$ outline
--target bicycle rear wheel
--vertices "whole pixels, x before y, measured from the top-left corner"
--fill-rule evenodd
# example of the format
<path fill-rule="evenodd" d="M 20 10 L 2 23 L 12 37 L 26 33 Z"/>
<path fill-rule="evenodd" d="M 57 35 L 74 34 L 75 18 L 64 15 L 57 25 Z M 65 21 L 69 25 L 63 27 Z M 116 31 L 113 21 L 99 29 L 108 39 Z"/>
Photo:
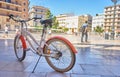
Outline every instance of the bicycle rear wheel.
<path fill-rule="evenodd" d="M 23 61 L 24 60 L 26 55 L 26 51 L 23 49 L 22 42 L 20 39 L 20 37 L 21 36 L 17 35 L 14 40 L 14 48 L 15 54 L 17 58 L 19 61 Z"/>
<path fill-rule="evenodd" d="M 75 63 L 76 58 L 74 53 L 69 45 L 65 40 L 58 38 L 54 38 L 50 39 L 48 42 L 47 40 L 47 45 L 45 46 L 44 53 L 47 54 L 55 56 L 56 57 L 49 57 L 45 56 L 46 60 L 51 67 L 55 70 L 59 72 L 66 72 L 70 70 L 71 70 Z"/>

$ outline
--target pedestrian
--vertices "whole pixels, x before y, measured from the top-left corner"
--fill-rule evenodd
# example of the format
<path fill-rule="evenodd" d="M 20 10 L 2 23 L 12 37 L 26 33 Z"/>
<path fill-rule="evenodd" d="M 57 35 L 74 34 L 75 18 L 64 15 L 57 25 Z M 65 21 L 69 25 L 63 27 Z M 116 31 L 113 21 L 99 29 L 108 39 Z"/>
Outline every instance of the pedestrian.
<path fill-rule="evenodd" d="M 52 32 L 51 28 L 48 28 L 48 37 L 46 38 L 50 38 L 52 34 Z"/>
<path fill-rule="evenodd" d="M 5 37 L 8 37 L 8 28 L 9 27 L 5 26 Z"/>
<path fill-rule="evenodd" d="M 76 37 L 78 33 L 76 28 L 74 32 L 75 33 Z"/>
<path fill-rule="evenodd" d="M 19 30 L 20 29 L 16 28 L 16 34 L 19 34 Z"/>
<path fill-rule="evenodd" d="M 50 36 L 52 32 L 51 29 L 51 28 L 49 28 L 48 33 Z"/>
<path fill-rule="evenodd" d="M 84 35 L 85 37 L 85 42 L 88 42 L 88 24 L 86 20 L 84 24 L 83 23 L 81 30 L 82 30 L 81 34 L 82 32 L 81 38 L 81 42 L 83 42 Z"/>

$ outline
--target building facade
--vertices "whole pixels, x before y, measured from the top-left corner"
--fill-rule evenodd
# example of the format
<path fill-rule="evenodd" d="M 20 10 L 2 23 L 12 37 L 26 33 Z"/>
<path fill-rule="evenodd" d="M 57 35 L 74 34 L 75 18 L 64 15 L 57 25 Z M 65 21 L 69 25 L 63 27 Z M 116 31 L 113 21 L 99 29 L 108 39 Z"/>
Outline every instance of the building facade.
<path fill-rule="evenodd" d="M 67 17 L 74 16 L 73 14 L 59 14 L 61 15 L 57 15 L 56 18 L 59 23 L 59 26 L 62 27 L 66 27 L 66 23 Z"/>
<path fill-rule="evenodd" d="M 92 31 L 94 31 L 97 26 L 99 26 L 103 28 L 104 24 L 104 14 L 95 14 L 97 15 L 93 17 L 92 20 Z"/>
<path fill-rule="evenodd" d="M 91 27 L 92 21 L 92 16 L 90 15 L 83 15 L 79 16 L 69 15 L 64 14 L 56 16 L 56 18 L 58 22 L 60 27 L 64 27 L 68 28 L 68 33 L 71 34 L 77 32 L 77 33 L 80 32 L 81 27 L 84 22 L 85 24 L 85 21 L 88 21 L 89 27 Z"/>
<path fill-rule="evenodd" d="M 58 20 L 59 26 L 60 27 L 68 28 L 68 34 L 71 34 L 75 32 L 78 26 L 78 16 L 74 16 L 74 14 L 68 14 L 70 13 L 66 14 L 61 14 L 57 16 L 56 17 L 57 22 Z"/>
<path fill-rule="evenodd" d="M 36 17 L 39 18 L 46 19 L 46 14 L 49 9 L 45 7 L 41 6 L 33 6 L 30 11 L 29 16 L 30 14 L 30 18 Z M 40 22 L 38 21 L 34 22 L 36 21 L 31 21 L 30 24 L 31 26 L 35 26 L 40 25 Z"/>
<path fill-rule="evenodd" d="M 70 17 L 66 17 L 66 26 L 69 30 L 68 31 L 69 34 L 78 33 L 78 20 L 79 16 L 68 16 Z"/>
<path fill-rule="evenodd" d="M 9 26 L 7 27 L 11 30 L 14 30 L 18 25 L 19 24 L 11 20 L 10 21 L 8 15 L 13 14 L 14 16 L 18 16 L 23 19 L 27 19 L 28 18 L 28 14 L 29 8 L 28 9 L 29 3 L 29 1 L 27 0 L 0 0 L 0 30 L 2 30 L 6 27 L 4 26 Z"/>
<path fill-rule="evenodd" d="M 92 21 L 92 16 L 88 14 L 84 15 L 80 15 L 79 17 L 78 24 L 78 29 L 79 33 L 81 30 L 81 26 L 87 21 L 88 23 L 89 31 L 91 31 Z"/>
<path fill-rule="evenodd" d="M 109 7 L 105 7 L 104 10 L 105 16 L 104 23 L 104 27 L 105 31 L 111 32 L 112 30 L 113 23 L 114 15 L 114 6 L 107 6 Z M 114 30 L 115 34 L 116 34 L 120 33 L 120 5 L 116 5 L 115 13 L 115 17 Z"/>

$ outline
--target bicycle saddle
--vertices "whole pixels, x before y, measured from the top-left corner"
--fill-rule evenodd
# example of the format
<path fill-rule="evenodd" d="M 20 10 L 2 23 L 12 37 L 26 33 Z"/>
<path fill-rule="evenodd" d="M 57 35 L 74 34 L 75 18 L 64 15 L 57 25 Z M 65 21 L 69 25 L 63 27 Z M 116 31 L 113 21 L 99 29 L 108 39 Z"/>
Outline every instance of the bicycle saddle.
<path fill-rule="evenodd" d="M 51 26 L 52 26 L 52 19 L 45 19 L 47 20 L 43 20 L 39 21 L 41 22 L 41 24 L 47 25 L 48 27 L 48 25 Z"/>

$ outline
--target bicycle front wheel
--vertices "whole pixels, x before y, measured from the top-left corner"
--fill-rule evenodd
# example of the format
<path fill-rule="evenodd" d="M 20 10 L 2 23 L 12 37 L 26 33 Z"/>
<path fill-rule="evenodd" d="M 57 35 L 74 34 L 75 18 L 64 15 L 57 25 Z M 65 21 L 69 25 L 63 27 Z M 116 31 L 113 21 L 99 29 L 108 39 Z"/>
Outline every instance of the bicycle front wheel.
<path fill-rule="evenodd" d="M 21 36 L 17 35 L 14 40 L 14 48 L 15 54 L 18 60 L 20 61 L 24 60 L 26 55 L 26 51 L 23 49 L 22 42 L 20 39 L 20 37 Z"/>
<path fill-rule="evenodd" d="M 47 45 L 45 46 L 44 53 L 52 56 L 48 57 L 49 56 L 44 57 L 46 58 L 46 60 L 51 67 L 55 70 L 59 72 L 66 72 L 70 70 L 71 70 L 75 63 L 76 58 L 74 53 L 69 45 L 65 40 L 58 38 L 54 38 L 50 39 L 48 42 L 47 40 Z"/>

